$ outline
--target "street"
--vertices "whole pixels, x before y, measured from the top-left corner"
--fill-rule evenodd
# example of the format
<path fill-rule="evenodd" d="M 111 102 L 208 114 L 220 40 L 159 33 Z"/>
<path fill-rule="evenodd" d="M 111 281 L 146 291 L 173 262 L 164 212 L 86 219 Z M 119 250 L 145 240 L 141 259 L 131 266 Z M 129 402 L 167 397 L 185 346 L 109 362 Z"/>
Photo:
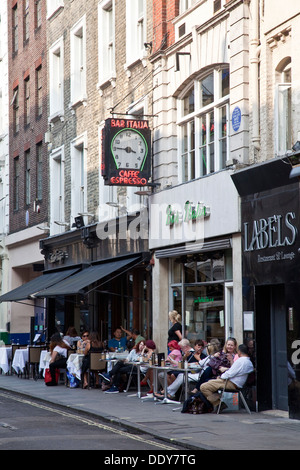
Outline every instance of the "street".
<path fill-rule="evenodd" d="M 0 392 L 0 450 L 110 450 L 114 451 L 121 450 L 129 451 L 134 450 L 142 450 L 154 452 L 175 452 L 179 447 L 165 443 L 145 434 L 135 434 L 116 426 L 106 424 L 99 419 L 74 412 L 62 410 L 61 408 L 39 402 L 30 398 L 24 398 L 8 393 Z"/>

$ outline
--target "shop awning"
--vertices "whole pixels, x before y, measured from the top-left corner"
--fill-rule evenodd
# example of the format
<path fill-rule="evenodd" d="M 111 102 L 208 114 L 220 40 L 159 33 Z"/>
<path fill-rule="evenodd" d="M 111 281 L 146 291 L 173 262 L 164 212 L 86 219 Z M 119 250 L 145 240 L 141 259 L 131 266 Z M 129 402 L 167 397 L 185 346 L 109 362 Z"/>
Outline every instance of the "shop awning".
<path fill-rule="evenodd" d="M 223 240 L 218 240 L 207 242 L 202 243 L 202 242 L 189 243 L 183 246 L 182 245 L 177 247 L 168 248 L 164 249 L 156 250 L 155 255 L 158 259 L 163 258 L 167 258 L 176 257 L 200 253 L 230 249 L 231 247 L 231 239 L 221 239 Z"/>
<path fill-rule="evenodd" d="M 139 260 L 140 257 L 133 258 L 114 261 L 92 266 L 82 270 L 78 273 L 51 287 L 39 292 L 36 296 L 37 298 L 44 297 L 53 297 L 63 295 L 69 295 L 84 294 L 84 289 L 94 283 L 108 276 L 117 271 L 125 268 Z"/>
<path fill-rule="evenodd" d="M 67 269 L 54 272 L 46 273 L 12 290 L 5 294 L 0 297 L 0 302 L 15 302 L 24 300 L 29 299 L 36 296 L 37 293 L 54 285 L 59 283 L 73 274 L 77 273 L 80 268 Z"/>

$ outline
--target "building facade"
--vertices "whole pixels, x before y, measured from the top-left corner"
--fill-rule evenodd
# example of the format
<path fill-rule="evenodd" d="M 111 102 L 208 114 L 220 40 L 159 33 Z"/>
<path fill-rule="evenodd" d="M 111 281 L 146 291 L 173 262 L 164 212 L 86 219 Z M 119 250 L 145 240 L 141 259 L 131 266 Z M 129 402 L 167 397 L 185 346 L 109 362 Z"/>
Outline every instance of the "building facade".
<path fill-rule="evenodd" d="M 152 66 L 148 59 L 151 46 L 152 22 L 152 4 L 143 0 L 127 1 L 115 1 L 94 1 L 88 2 L 77 0 L 73 2 L 47 2 L 47 39 L 49 78 L 48 84 L 49 156 L 50 173 L 49 200 L 49 222 L 50 236 L 41 242 L 41 248 L 45 258 L 46 273 L 74 269 L 77 274 L 67 279 L 65 287 L 40 292 L 37 297 L 46 298 L 49 332 L 58 329 L 63 332 L 72 324 L 80 331 L 87 327 L 98 331 L 102 340 L 110 338 L 115 328 L 120 325 L 128 329 L 134 326 L 149 338 L 152 334 L 151 309 L 151 276 L 145 268 L 149 265 L 148 241 L 147 234 L 136 234 L 136 227 L 139 223 L 143 196 L 134 194 L 139 188 L 126 185 L 114 186 L 105 183 L 103 172 L 104 133 L 109 118 L 115 123 L 139 121 L 145 123 L 152 119 Z"/>
<path fill-rule="evenodd" d="M 190 340 L 201 339 L 208 341 L 214 336 L 224 341 L 229 335 L 243 340 L 242 309 L 242 284 L 239 197 L 231 178 L 234 168 L 248 163 L 249 156 L 248 133 L 249 96 L 248 89 L 249 61 L 249 45 L 248 41 L 249 17 L 245 2 L 212 2 L 206 1 L 192 2 L 154 2 L 154 45 L 155 49 L 151 59 L 153 63 L 155 85 L 153 103 L 154 108 L 153 171 L 155 181 L 160 182 L 160 191 L 150 196 L 150 249 L 155 253 L 155 265 L 153 271 L 153 284 L 157 293 L 153 307 L 154 324 L 159 325 L 160 336 L 159 340 L 160 348 L 166 349 L 168 325 L 168 311 L 174 309 L 181 313 L 186 335 Z"/>
<path fill-rule="evenodd" d="M 46 151 L 44 140 L 44 135 L 47 129 L 47 85 L 45 7 L 43 0 L 36 1 L 30 0 L 23 2 L 13 0 L 7 2 L 7 13 L 8 67 L 9 85 L 7 109 L 9 120 L 9 191 L 8 195 L 9 225 L 6 241 L 7 257 L 5 280 L 2 284 L 2 292 L 15 288 L 37 277 L 43 266 L 43 258 L 39 250 L 38 241 L 43 235 L 43 231 L 38 228 L 48 218 L 48 177 Z M 9 303 L 7 313 L 11 339 L 27 343 L 31 326 L 31 317 L 44 315 L 43 303 L 29 301 L 25 304 Z"/>
<path fill-rule="evenodd" d="M 299 395 L 297 389 L 299 377 L 299 308 L 298 301 L 299 279 L 299 182 L 297 176 L 297 166 L 299 162 L 299 68 L 297 64 L 299 27 L 299 6 L 294 2 L 287 2 L 284 9 L 279 1 L 252 1 L 249 7 L 252 15 L 252 69 L 250 135 L 250 158 L 251 166 L 235 173 L 233 180 L 241 197 L 243 284 L 243 303 L 244 321 L 256 347 L 257 391 L 257 409 L 277 409 L 288 411 L 291 418 L 299 419 Z"/>
<path fill-rule="evenodd" d="M 8 269 L 8 255 L 6 245 L 6 238 L 8 234 L 9 226 L 9 138 L 8 93 L 9 88 L 8 67 L 8 38 L 6 33 L 8 17 L 7 14 L 7 6 L 6 2 L 2 2 L 0 8 L 0 15 L 1 21 L 0 26 L 1 30 L 0 37 L 0 54 L 1 58 L 0 67 L 0 73 L 2 77 L 0 91 L 0 168 L 1 172 L 0 181 L 0 221 L 1 245 L 0 249 L 1 277 L 1 291 L 6 292 L 9 288 L 7 275 Z M 8 339 L 9 321 L 8 310 L 8 304 L 0 304 L 0 340 L 6 342 Z"/>

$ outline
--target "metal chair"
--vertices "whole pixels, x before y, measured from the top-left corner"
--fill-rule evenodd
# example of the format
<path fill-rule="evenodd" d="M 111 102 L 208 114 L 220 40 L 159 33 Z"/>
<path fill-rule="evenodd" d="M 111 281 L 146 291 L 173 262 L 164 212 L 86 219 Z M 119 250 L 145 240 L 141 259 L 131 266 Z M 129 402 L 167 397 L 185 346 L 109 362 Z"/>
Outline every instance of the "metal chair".
<path fill-rule="evenodd" d="M 99 352 L 90 352 L 90 363 L 88 371 L 88 389 L 90 389 L 90 379 L 91 373 L 98 373 L 98 372 L 106 370 L 106 361 L 102 359 L 102 357 L 103 353 Z"/>
<path fill-rule="evenodd" d="M 218 414 L 219 414 L 223 397 L 224 393 L 230 393 L 232 394 L 237 393 L 245 408 L 247 412 L 247 413 L 251 414 L 251 412 L 244 397 L 243 392 L 244 387 L 240 388 L 237 388 L 233 390 L 231 389 L 227 389 L 226 387 L 228 380 L 227 378 L 224 388 L 221 391 L 220 402 L 218 406 L 217 413 Z"/>

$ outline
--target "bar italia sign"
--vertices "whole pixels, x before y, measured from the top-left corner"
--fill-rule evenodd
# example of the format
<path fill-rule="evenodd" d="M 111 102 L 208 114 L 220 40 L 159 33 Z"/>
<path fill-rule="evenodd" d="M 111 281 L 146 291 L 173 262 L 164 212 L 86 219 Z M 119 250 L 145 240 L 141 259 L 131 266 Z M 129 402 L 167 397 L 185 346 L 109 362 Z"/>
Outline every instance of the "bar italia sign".
<path fill-rule="evenodd" d="M 270 249 L 278 249 L 270 256 L 264 256 L 258 255 L 258 262 L 277 261 L 287 259 L 292 259 L 296 256 L 294 252 L 286 253 L 286 247 L 291 247 L 295 245 L 297 239 L 298 233 L 297 227 L 295 225 L 296 216 L 294 212 L 287 212 L 286 214 L 273 215 L 267 218 L 263 218 L 255 220 L 251 223 L 247 222 L 244 223 L 244 252 L 250 253 Z"/>
<path fill-rule="evenodd" d="M 184 211 L 178 209 L 171 205 L 168 205 L 166 213 L 167 213 L 166 222 L 166 226 L 172 226 L 184 222 L 195 221 L 206 218 L 210 216 L 210 208 L 201 202 L 195 206 L 192 202 L 187 201 L 184 206 Z"/>
<path fill-rule="evenodd" d="M 107 119 L 102 134 L 102 157 L 101 172 L 106 185 L 115 186 L 148 186 L 151 175 L 151 133 L 148 121 L 143 120 L 123 119 Z"/>

